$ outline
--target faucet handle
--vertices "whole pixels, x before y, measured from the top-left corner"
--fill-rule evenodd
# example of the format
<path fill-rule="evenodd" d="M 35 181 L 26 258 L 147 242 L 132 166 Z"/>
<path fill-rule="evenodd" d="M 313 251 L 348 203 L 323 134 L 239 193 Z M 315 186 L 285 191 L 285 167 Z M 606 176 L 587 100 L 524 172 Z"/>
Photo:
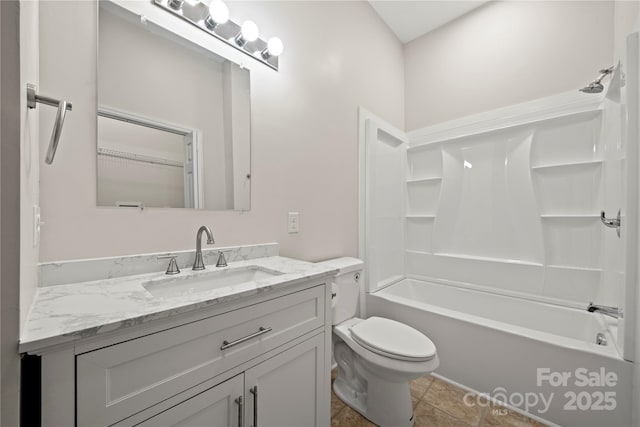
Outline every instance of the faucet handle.
<path fill-rule="evenodd" d="M 232 250 L 230 249 L 226 250 L 218 250 L 218 259 L 216 265 L 216 267 L 226 267 L 228 266 L 224 253 L 229 252 Z"/>
<path fill-rule="evenodd" d="M 169 264 L 165 273 L 167 275 L 174 275 L 180 273 L 179 267 L 178 266 L 176 260 L 177 255 L 173 255 L 167 254 L 169 255 L 158 256 L 157 259 L 170 259 L 170 260 Z"/>

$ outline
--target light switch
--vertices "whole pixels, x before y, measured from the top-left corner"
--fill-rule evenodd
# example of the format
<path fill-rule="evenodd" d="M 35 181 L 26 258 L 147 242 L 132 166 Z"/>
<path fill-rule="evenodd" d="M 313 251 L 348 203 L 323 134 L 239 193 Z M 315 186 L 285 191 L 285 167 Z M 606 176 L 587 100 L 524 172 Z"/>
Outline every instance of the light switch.
<path fill-rule="evenodd" d="M 41 213 L 39 205 L 34 205 L 33 208 L 33 247 L 35 248 L 39 247 L 40 239 L 41 228 L 44 223 L 41 219 Z"/>
<path fill-rule="evenodd" d="M 300 228 L 299 219 L 299 213 L 297 212 L 289 212 L 288 215 L 288 233 L 292 234 L 297 233 L 298 233 Z"/>

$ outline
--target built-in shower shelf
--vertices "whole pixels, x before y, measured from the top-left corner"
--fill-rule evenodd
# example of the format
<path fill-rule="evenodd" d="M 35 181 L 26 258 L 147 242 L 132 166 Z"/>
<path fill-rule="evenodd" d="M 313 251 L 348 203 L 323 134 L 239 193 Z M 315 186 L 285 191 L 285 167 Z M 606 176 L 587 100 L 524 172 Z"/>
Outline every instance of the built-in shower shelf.
<path fill-rule="evenodd" d="M 440 148 L 440 141 L 436 142 L 433 142 L 421 143 L 413 145 L 407 147 L 407 154 L 410 154 L 425 150 L 430 150 L 428 149 L 436 150 Z"/>
<path fill-rule="evenodd" d="M 568 270 L 579 271 L 588 272 L 599 273 L 603 271 L 601 268 L 584 267 L 580 266 L 570 265 L 562 265 L 548 264 L 550 265 L 546 265 L 546 267 L 551 268 Z"/>
<path fill-rule="evenodd" d="M 513 259 L 494 257 L 489 257 L 466 254 L 447 253 L 441 252 L 436 252 L 432 254 L 435 256 L 450 258 L 471 260 L 476 261 L 481 261 L 485 262 L 517 265 L 541 267 L 543 264 L 539 262 Z M 409 252 L 418 252 L 416 251 L 406 251 Z"/>
<path fill-rule="evenodd" d="M 436 144 L 422 145 L 418 148 L 414 147 L 408 147 L 406 154 L 406 179 L 407 183 L 421 183 L 425 184 L 436 183 L 441 180 L 442 172 L 442 154 L 440 145 Z"/>
<path fill-rule="evenodd" d="M 433 220 L 437 217 L 435 215 L 423 214 L 410 214 L 406 215 L 407 220 L 408 219 L 414 219 L 429 220 Z"/>
<path fill-rule="evenodd" d="M 421 183 L 430 182 L 434 182 L 441 181 L 443 177 L 437 176 L 439 177 L 434 177 L 414 178 L 410 178 L 406 180 L 406 183 L 409 184 Z"/>
<path fill-rule="evenodd" d="M 567 163 L 563 163 L 545 164 L 533 166 L 530 168 L 533 170 L 546 170 L 558 168 L 562 168 L 585 167 L 595 167 L 599 166 L 604 162 L 601 160 L 592 160 L 588 161 L 575 162 Z"/>

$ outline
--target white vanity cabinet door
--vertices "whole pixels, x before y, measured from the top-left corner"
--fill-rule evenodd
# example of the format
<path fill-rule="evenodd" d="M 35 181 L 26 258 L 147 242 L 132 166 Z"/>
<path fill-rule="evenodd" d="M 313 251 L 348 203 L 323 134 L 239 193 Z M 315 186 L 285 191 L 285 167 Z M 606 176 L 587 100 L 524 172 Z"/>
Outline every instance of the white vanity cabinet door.
<path fill-rule="evenodd" d="M 220 384 L 194 396 L 183 402 L 163 412 L 136 425 L 142 427 L 202 427 L 206 426 L 219 427 L 232 427 L 241 426 L 240 411 L 244 402 L 243 392 L 244 384 L 244 375 L 240 374 Z"/>
<path fill-rule="evenodd" d="M 322 391 L 329 389 L 324 385 L 329 379 L 328 372 L 325 376 L 324 346 L 325 334 L 320 334 L 245 371 L 245 427 L 300 427 L 325 426 L 329 424 L 329 394 Z M 257 386 L 257 394 L 253 392 Z"/>

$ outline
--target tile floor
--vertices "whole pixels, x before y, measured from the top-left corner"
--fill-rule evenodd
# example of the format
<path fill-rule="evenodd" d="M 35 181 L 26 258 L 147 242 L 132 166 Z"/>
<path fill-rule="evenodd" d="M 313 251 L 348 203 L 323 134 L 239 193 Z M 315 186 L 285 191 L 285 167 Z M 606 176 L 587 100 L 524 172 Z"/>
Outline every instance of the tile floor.
<path fill-rule="evenodd" d="M 463 399 L 466 391 L 429 375 L 410 382 L 410 389 L 414 408 L 415 422 L 414 427 L 494 427 L 498 426 L 511 427 L 543 427 L 546 425 L 530 419 L 518 413 L 498 406 L 484 407 L 470 407 L 464 404 Z M 331 427 L 375 427 L 375 425 L 344 404 L 332 391 L 331 400 Z M 336 369 L 332 373 L 332 381 L 336 374 Z"/>

